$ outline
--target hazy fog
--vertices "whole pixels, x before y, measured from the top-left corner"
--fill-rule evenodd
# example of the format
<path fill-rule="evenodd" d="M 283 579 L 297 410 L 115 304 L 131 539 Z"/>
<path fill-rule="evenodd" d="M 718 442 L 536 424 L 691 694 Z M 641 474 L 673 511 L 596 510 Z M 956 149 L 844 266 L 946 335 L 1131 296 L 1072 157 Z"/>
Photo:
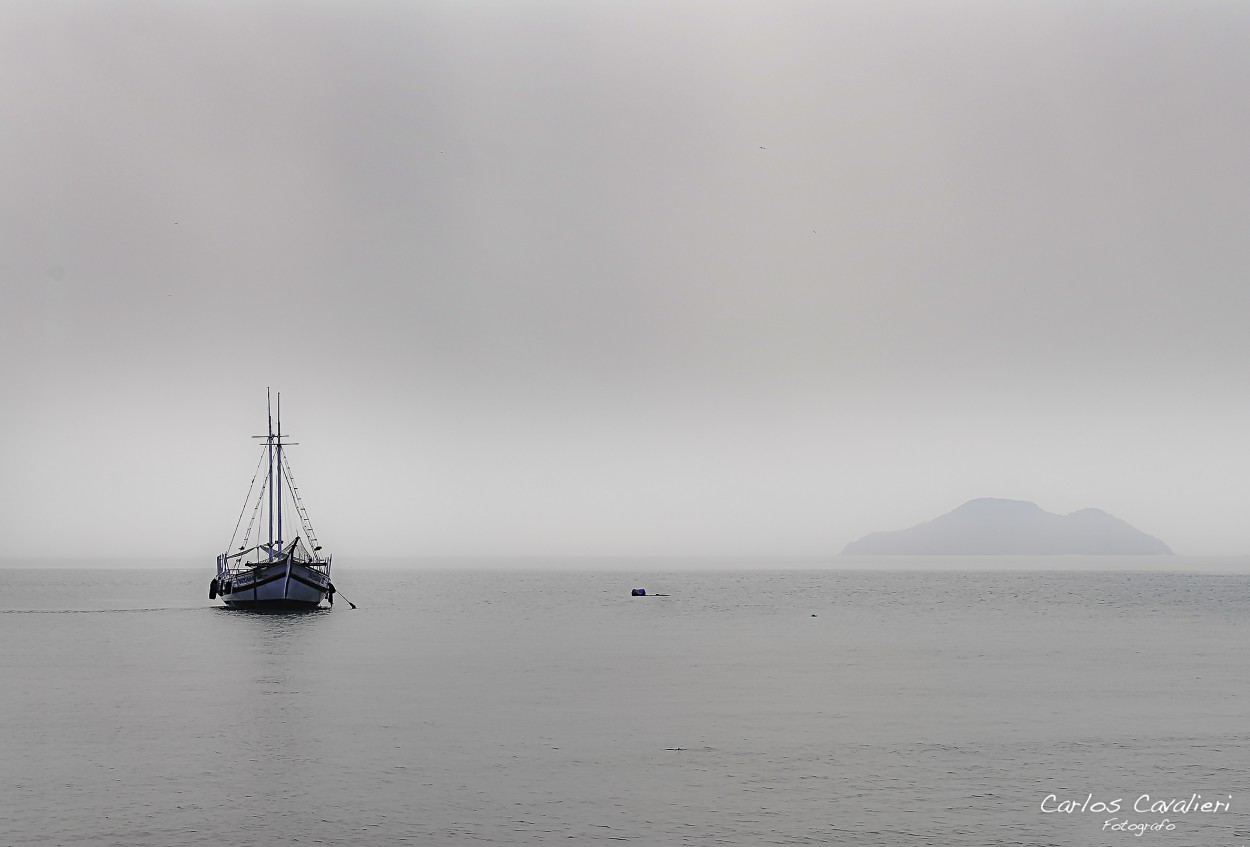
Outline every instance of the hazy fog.
<path fill-rule="evenodd" d="M 350 555 L 831 555 L 866 532 L 915 525 L 980 495 L 1030 500 L 1055 513 L 1098 506 L 1189 555 L 1250 552 L 1250 331 L 1250 5 L 1238 2 L 451 2 L 4 3 L 0 19 L 0 554 L 202 556 L 207 567 L 230 538 L 257 456 L 248 437 L 263 431 L 265 386 L 280 388 L 296 474 L 326 549 Z"/>

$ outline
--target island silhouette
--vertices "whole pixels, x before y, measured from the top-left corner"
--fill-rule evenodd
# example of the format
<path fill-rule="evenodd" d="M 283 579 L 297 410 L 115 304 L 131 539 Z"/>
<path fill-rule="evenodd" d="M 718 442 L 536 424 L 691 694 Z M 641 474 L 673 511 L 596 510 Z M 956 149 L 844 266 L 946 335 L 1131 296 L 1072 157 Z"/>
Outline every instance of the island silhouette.
<path fill-rule="evenodd" d="M 1032 502 L 993 498 L 979 498 L 967 502 L 956 509 L 931 521 L 901 530 L 872 533 L 848 544 L 842 552 L 847 555 L 1171 555 L 1173 551 L 1162 541 L 1099 509 L 1084 509 L 1064 515 L 1047 512 Z"/>

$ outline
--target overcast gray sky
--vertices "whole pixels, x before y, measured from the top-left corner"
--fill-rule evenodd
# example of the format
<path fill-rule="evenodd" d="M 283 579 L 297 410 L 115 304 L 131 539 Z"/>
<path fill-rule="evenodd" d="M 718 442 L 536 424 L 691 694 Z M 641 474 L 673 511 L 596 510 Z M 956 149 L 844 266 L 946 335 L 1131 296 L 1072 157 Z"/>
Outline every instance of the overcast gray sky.
<path fill-rule="evenodd" d="M 1250 4 L 1242 2 L 341 2 L 9 2 L 0 7 L 0 530 L 4 555 L 214 555 L 227 544 L 257 457 L 248 437 L 263 430 L 265 386 L 281 389 L 294 466 L 323 543 L 342 558 L 357 555 L 825 555 L 864 533 L 919 523 L 979 495 L 1029 499 L 1056 513 L 1099 506 L 1189 554 L 1249 553 L 1250 171 Z"/>

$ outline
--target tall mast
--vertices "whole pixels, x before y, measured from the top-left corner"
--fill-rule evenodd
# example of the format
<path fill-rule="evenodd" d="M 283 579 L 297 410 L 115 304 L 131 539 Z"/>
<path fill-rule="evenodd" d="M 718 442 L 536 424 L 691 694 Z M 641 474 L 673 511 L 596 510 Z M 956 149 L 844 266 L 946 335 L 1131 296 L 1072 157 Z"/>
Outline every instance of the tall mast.
<path fill-rule="evenodd" d="M 275 483 L 276 487 L 277 517 L 277 545 L 279 550 L 283 548 L 282 525 L 282 497 L 281 493 L 282 467 L 281 417 L 280 412 L 280 392 L 277 392 L 277 457 L 278 471 Z"/>
<path fill-rule="evenodd" d="M 270 391 L 267 387 L 268 436 L 267 436 L 269 467 L 269 523 L 268 560 L 273 560 L 274 524 L 274 475 L 273 422 L 272 405 L 270 397 Z"/>

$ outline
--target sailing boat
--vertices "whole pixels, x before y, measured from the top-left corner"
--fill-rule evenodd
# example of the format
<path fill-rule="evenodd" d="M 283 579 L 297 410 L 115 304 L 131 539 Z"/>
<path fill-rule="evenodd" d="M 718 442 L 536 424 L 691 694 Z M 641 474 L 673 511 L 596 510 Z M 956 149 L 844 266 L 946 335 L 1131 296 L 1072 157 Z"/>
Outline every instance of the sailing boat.
<path fill-rule="evenodd" d="M 268 435 L 253 437 L 264 440 L 263 450 L 227 551 L 217 556 L 217 575 L 210 584 L 209 599 L 220 597 L 228 607 L 261 611 L 315 609 L 326 599 L 332 607 L 335 590 L 330 580 L 331 556 L 323 554 L 294 480 L 284 448 L 295 442 L 284 442 L 280 414 L 280 393 L 277 397 L 277 429 L 275 433 L 273 409 L 267 392 Z M 297 533 L 293 540 L 284 540 L 283 513 L 283 479 L 307 542 Z M 235 542 L 258 478 L 261 484 L 242 542 L 236 549 Z M 262 520 L 268 518 L 268 540 L 263 542 L 259 538 L 258 518 Z M 254 525 L 258 532 L 257 544 L 249 547 Z M 267 476 L 260 475 L 267 458 Z"/>

